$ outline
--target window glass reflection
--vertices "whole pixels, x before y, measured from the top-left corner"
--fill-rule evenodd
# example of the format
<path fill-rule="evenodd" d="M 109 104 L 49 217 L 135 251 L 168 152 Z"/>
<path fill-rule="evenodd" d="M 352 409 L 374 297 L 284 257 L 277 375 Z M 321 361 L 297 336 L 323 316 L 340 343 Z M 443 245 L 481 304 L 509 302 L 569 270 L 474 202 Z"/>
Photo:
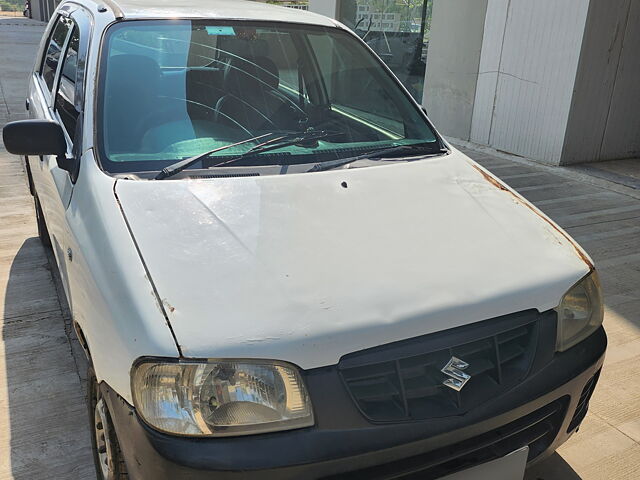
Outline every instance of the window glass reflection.
<path fill-rule="evenodd" d="M 339 20 L 353 30 L 380 56 L 418 101 L 422 99 L 433 0 L 342 0 L 340 10 Z"/>

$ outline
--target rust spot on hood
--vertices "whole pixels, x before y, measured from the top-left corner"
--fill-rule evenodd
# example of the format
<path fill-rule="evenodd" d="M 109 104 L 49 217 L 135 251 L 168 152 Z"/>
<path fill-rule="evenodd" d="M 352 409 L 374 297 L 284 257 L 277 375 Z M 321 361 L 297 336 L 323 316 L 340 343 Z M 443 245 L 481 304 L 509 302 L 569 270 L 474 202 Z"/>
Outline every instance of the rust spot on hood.
<path fill-rule="evenodd" d="M 165 298 L 162 302 L 164 306 L 170 313 L 173 313 L 175 311 L 175 307 L 170 304 Z"/>
<path fill-rule="evenodd" d="M 565 238 L 574 249 L 581 260 L 589 267 L 592 272 L 595 268 L 592 262 L 585 254 L 581 248 L 573 239 L 542 213 L 527 200 L 507 187 L 498 180 L 478 166 L 472 162 L 471 166 L 481 174 L 487 181 L 500 190 L 511 194 L 514 198 L 519 203 L 527 207 L 548 224 L 557 232 Z"/>
<path fill-rule="evenodd" d="M 490 183 L 499 189 L 505 191 L 512 193 L 512 192 L 496 179 L 492 176 L 474 164 L 470 165 L 475 169 Z"/>

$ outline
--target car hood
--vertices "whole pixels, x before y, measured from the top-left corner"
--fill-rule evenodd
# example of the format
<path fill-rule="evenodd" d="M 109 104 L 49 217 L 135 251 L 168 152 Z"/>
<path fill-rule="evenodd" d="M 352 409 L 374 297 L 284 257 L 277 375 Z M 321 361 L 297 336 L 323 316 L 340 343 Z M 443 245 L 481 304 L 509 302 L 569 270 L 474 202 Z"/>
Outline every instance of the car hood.
<path fill-rule="evenodd" d="M 563 294 L 590 270 L 590 260 L 556 225 L 461 153 L 456 151 L 449 155 L 412 162 L 314 173 L 253 177 L 152 181 L 118 180 L 114 189 L 184 357 L 277 358 L 309 368 L 337 363 L 342 355 L 361 349 L 529 309 L 548 310 L 558 305 Z"/>

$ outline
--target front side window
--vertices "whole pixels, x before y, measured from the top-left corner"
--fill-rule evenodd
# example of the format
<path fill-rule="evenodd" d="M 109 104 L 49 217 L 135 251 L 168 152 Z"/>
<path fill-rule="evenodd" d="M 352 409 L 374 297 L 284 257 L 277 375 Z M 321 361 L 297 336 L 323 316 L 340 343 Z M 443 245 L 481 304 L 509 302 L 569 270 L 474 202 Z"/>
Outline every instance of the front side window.
<path fill-rule="evenodd" d="M 67 132 L 73 142 L 77 121 L 79 113 L 75 105 L 75 93 L 77 77 L 77 69 L 79 42 L 79 30 L 76 26 L 72 33 L 61 69 L 59 85 L 55 100 L 55 108 L 58 113 Z"/>
<path fill-rule="evenodd" d="M 175 21 L 127 21 L 116 24 L 109 29 L 103 43 L 97 120 L 99 149 L 102 167 L 111 172 L 151 172 L 212 149 L 221 148 L 196 167 L 205 168 L 234 161 L 234 166 L 250 167 L 306 164 L 340 159 L 396 146 L 420 146 L 424 153 L 434 153 L 440 150 L 439 141 L 423 115 L 374 56 L 349 34 L 338 29 L 263 22 L 252 24 L 245 22 Z M 255 138 L 227 150 L 221 147 Z M 261 153 L 247 155 L 251 148 Z M 301 140 L 292 144 L 292 138 Z"/>
<path fill-rule="evenodd" d="M 68 34 L 72 27 L 72 21 L 68 18 L 60 16 L 52 32 L 50 39 L 41 67 L 41 74 L 50 93 L 53 88 L 55 77 L 63 48 Z"/>

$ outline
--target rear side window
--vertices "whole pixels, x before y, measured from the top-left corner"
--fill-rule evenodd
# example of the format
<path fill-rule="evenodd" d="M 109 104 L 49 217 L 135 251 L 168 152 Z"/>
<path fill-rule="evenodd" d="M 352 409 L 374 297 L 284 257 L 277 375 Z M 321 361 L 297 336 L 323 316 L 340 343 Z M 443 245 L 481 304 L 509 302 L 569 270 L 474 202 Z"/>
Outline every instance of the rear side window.
<path fill-rule="evenodd" d="M 41 73 L 47 87 L 50 92 L 52 91 L 55 77 L 63 48 L 68 34 L 72 26 L 72 21 L 64 16 L 59 18 L 53 30 L 41 68 Z"/>
<path fill-rule="evenodd" d="M 79 113 L 75 105 L 75 97 L 78 68 L 79 30 L 76 26 L 69 41 L 67 50 L 62 64 L 58 91 L 55 98 L 55 108 L 58 113 L 63 124 L 70 138 L 74 140 L 76 125 Z"/>

